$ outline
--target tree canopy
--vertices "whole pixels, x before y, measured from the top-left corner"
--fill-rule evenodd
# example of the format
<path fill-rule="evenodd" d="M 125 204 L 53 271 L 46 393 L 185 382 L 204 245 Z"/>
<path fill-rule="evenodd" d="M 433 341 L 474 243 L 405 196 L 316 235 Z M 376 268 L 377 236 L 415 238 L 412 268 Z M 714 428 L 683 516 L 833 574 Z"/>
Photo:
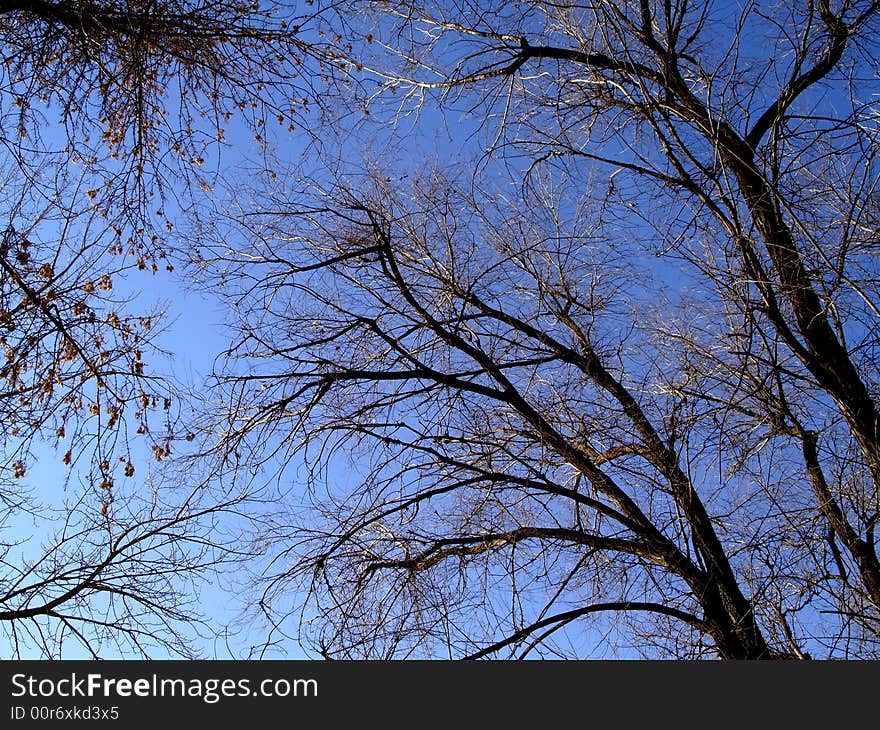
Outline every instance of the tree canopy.
<path fill-rule="evenodd" d="M 26 271 L 7 280 L 25 293 L 38 343 L 57 342 L 60 384 L 94 382 L 105 365 L 128 393 L 161 410 L 165 398 L 139 386 L 143 371 L 122 344 L 106 357 L 63 347 L 108 307 L 95 273 L 120 220 L 136 232 L 120 264 L 135 268 L 171 255 L 224 305 L 230 341 L 211 380 L 155 447 L 170 466 L 161 479 L 199 481 L 205 493 L 245 499 L 251 537 L 216 546 L 247 566 L 257 596 L 243 614 L 264 652 L 303 643 L 325 657 L 615 656 L 756 658 L 873 657 L 880 649 L 878 317 L 880 3 L 861 0 L 747 4 L 672 2 L 504 3 L 412 0 L 262 8 L 224 4 L 75 4 L 76 12 L 30 2 L 6 11 L 4 37 L 17 48 L 72 48 L 47 65 L 42 51 L 17 52 L 3 105 L 6 118 L 28 62 L 46 70 L 32 76 L 56 109 L 60 87 L 89 89 L 94 105 L 62 106 L 64 118 L 114 129 L 85 174 L 114 180 L 124 195 L 88 207 L 92 219 L 112 221 L 105 235 L 79 225 L 74 284 L 61 286 L 15 225 L 4 238 L 4 270 Z M 218 165 L 209 181 L 198 170 L 218 140 L 219 118 L 236 110 L 257 147 L 259 176 Z M 4 429 L 49 408 L 42 375 L 26 382 L 18 371 Z M 148 338 L 142 316 L 112 330 L 121 344 Z M 139 222 L 159 199 L 165 234 Z M 314 142 L 293 165 L 289 145 L 308 136 Z M 185 433 L 195 444 L 179 459 L 170 444 Z M 74 125 L 64 154 L 88 144 Z M 71 208 L 52 203 L 51 215 L 73 221 Z M 24 170 L 32 157 L 17 152 L 8 158 Z M 317 106 L 305 126 L 300 109 Z"/>
<path fill-rule="evenodd" d="M 177 444 L 193 438 L 180 420 L 182 395 L 157 340 L 168 323 L 148 292 L 158 272 L 170 276 L 175 252 L 183 250 L 174 230 L 210 188 L 225 126 L 236 124 L 258 136 L 269 113 L 280 116 L 282 103 L 286 126 L 294 125 L 293 88 L 303 100 L 309 85 L 298 86 L 303 44 L 288 24 L 305 21 L 283 5 L 261 9 L 249 3 L 65 2 L 0 3 L 0 132 L 3 185 L 0 243 L 0 443 L 3 447 L 0 475 L 0 621 L 12 653 L 22 656 L 83 652 L 87 655 L 192 655 L 205 613 L 194 598 L 203 575 L 226 564 L 238 551 L 220 539 L 216 521 L 241 501 L 241 495 L 209 494 L 202 482 L 159 474 Z"/>

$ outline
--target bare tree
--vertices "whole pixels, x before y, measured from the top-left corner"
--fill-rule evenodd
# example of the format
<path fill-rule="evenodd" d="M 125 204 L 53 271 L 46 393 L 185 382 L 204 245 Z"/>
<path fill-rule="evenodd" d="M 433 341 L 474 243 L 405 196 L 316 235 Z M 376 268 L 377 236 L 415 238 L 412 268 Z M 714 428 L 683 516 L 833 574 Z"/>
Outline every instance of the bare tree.
<path fill-rule="evenodd" d="M 181 499 L 175 490 L 156 488 L 147 499 L 131 492 L 114 495 L 113 509 L 102 513 L 95 509 L 89 490 L 60 504 L 45 506 L 30 526 L 30 538 L 21 537 L 22 510 L 4 513 L 4 532 L 11 530 L 16 539 L 0 544 L 0 606 L 0 628 L 15 658 L 64 658 L 76 653 L 94 658 L 179 656 L 199 659 L 204 653 L 197 640 L 215 638 L 216 628 L 206 618 L 206 608 L 196 599 L 210 578 L 245 555 L 230 548 L 228 535 L 219 527 L 228 513 L 236 510 L 242 498 L 220 502 L 195 490 Z"/>
<path fill-rule="evenodd" d="M 172 269 L 176 225 L 195 214 L 219 172 L 227 131 L 239 141 L 246 132 L 262 150 L 271 136 L 270 127 L 294 128 L 311 102 L 312 86 L 303 71 L 305 59 L 320 56 L 318 42 L 303 43 L 299 31 L 316 16 L 286 5 L 231 2 L 110 2 L 84 0 L 75 2 L 0 2 L 0 136 L 3 188 L 0 199 L 0 497 L 0 623 L 18 655 L 60 656 L 79 644 L 95 655 L 164 652 L 191 654 L 200 610 L 193 588 L 210 568 L 219 568 L 236 553 L 215 524 L 243 498 L 209 492 L 199 479 L 180 486 L 160 469 L 193 435 L 180 420 L 182 397 L 154 339 L 164 325 L 163 312 L 132 299 L 137 277 Z"/>
<path fill-rule="evenodd" d="M 128 273 L 146 267 L 141 258 L 109 252 L 118 243 L 102 215 L 72 211 L 59 202 L 44 208 L 42 219 L 22 231 L 9 225 L 0 244 L 3 365 L 0 398 L 0 502 L 0 629 L 15 657 L 62 657 L 81 650 L 92 656 L 193 656 L 204 608 L 194 600 L 207 573 L 219 571 L 236 556 L 217 527 L 242 498 L 230 499 L 191 485 L 181 489 L 158 473 L 180 434 L 178 394 L 154 363 L 161 357 L 152 340 L 161 326 L 161 312 L 139 312 L 118 289 Z M 21 215 L 33 200 L 9 208 Z"/>
<path fill-rule="evenodd" d="M 225 449 L 287 462 L 298 452 L 312 469 L 314 513 L 273 516 L 263 538 L 276 546 L 260 603 L 279 632 L 296 615 L 320 652 L 332 656 L 583 654 L 597 638 L 650 654 L 739 658 L 876 655 L 880 633 L 880 571 L 875 534 L 880 508 L 880 441 L 877 402 L 877 98 L 877 2 L 819 2 L 761 7 L 706 3 L 379 3 L 342 18 L 356 50 L 347 59 L 366 73 L 354 90 L 375 113 L 467 109 L 480 119 L 470 185 L 459 174 L 423 173 L 407 188 L 392 165 L 362 184 L 329 185 L 308 204 L 283 193 L 250 226 L 248 246 L 217 246 L 212 261 L 226 261 L 241 334 L 226 378 L 232 423 Z M 293 585 L 307 590 L 306 604 L 291 610 Z"/>

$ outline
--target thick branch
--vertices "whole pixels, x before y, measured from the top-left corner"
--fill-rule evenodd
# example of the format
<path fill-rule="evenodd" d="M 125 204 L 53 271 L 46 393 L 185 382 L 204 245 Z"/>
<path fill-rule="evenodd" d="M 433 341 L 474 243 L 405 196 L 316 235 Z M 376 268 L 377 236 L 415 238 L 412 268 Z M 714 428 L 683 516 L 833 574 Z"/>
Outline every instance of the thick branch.
<path fill-rule="evenodd" d="M 513 633 L 504 639 L 466 657 L 472 660 L 481 658 L 520 641 L 536 631 L 546 627 L 558 624 L 564 624 L 592 613 L 611 611 L 623 612 L 630 611 L 646 611 L 676 618 L 704 633 L 708 628 L 704 621 L 689 613 L 665 605 L 649 602 L 620 601 L 619 602 L 598 603 L 547 617 Z"/>
<path fill-rule="evenodd" d="M 872 544 L 861 538 L 848 521 L 829 488 L 819 461 L 817 446 L 817 436 L 815 432 L 802 429 L 800 434 L 804 458 L 810 480 L 822 514 L 826 517 L 834 532 L 839 536 L 857 564 L 863 582 L 873 603 L 880 609 L 880 562 Z M 845 578 L 845 571 L 841 569 L 841 575 Z"/>
<path fill-rule="evenodd" d="M 403 569 L 415 572 L 429 569 L 449 558 L 474 556 L 490 550 L 511 546 L 528 539 L 549 540 L 567 542 L 601 550 L 617 551 L 641 556 L 651 560 L 655 559 L 646 545 L 636 541 L 592 535 L 579 530 L 559 528 L 521 527 L 511 531 L 478 535 L 439 539 L 423 552 L 416 556 L 407 559 L 378 561 L 368 564 L 365 571 L 367 575 L 381 569 Z"/>
<path fill-rule="evenodd" d="M 829 34 L 829 47 L 820 60 L 808 70 L 799 75 L 792 77 L 775 101 L 768 107 L 755 123 L 744 139 L 753 151 L 768 131 L 781 120 L 786 111 L 799 95 L 826 76 L 840 61 L 846 48 L 849 35 L 849 28 L 843 21 L 830 12 L 828 0 L 820 0 L 819 5 L 821 15 Z"/>

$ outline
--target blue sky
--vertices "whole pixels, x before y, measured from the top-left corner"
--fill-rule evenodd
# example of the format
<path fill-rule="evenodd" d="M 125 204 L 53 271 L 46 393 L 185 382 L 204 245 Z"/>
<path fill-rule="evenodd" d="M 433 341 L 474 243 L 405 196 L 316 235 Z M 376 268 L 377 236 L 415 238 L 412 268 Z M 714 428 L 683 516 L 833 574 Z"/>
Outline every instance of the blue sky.
<path fill-rule="evenodd" d="M 358 175 L 366 158 L 374 157 L 386 172 L 402 180 L 416 175 L 434 163 L 446 169 L 467 168 L 497 140 L 491 124 L 485 125 L 484 106 L 438 111 L 432 99 L 416 113 L 401 117 L 391 133 L 393 97 L 388 107 L 377 110 L 375 126 L 357 126 L 361 119 L 351 115 L 336 127 L 335 134 L 323 133 L 317 119 L 311 132 L 323 136 L 321 148 L 304 129 L 289 134 L 280 129 L 272 133 L 270 167 L 280 173 L 277 182 L 258 179 L 266 160 L 252 138 L 253 132 L 233 122 L 228 127 L 224 146 L 210 148 L 201 173 L 207 182 L 206 191 L 197 195 L 199 215 L 210 221 L 215 215 L 234 214 L 236 205 L 257 208 L 261 207 L 260 188 L 283 190 L 288 183 L 293 190 L 303 169 L 319 179 L 332 173 Z M 118 289 L 136 294 L 135 308 L 148 309 L 155 305 L 164 309 L 166 329 L 156 343 L 174 354 L 167 362 L 158 357 L 151 366 L 199 394 L 211 396 L 206 384 L 216 359 L 227 344 L 230 316 L 210 286 L 194 277 L 190 268 L 173 258 L 178 267 L 173 273 L 137 274 L 118 284 Z M 260 629 L 237 628 L 233 625 L 239 609 L 254 601 L 240 575 L 217 575 L 206 584 L 197 599 L 212 627 L 232 625 L 228 642 L 199 637 L 194 642 L 206 656 L 242 655 L 259 636 Z M 69 473 L 60 463 L 60 454 L 45 444 L 37 448 L 37 457 L 22 483 L 30 486 L 41 501 L 58 506 L 62 495 L 59 488 Z M 691 290 L 694 282 L 683 274 L 684 267 L 676 265 L 655 267 L 653 281 L 674 302 Z M 530 158 L 505 159 L 490 183 L 515 198 Z M 189 244 L 187 215 L 170 201 L 164 205 L 165 214 L 176 223 L 175 244 L 184 251 Z M 357 471 L 336 462 L 327 476 L 336 491 L 343 492 L 357 482 Z M 40 539 L 34 528 L 41 522 L 26 516 L 7 531 L 6 536 Z M 285 638 L 276 650 L 291 658 L 304 655 L 295 638 Z M 246 234 L 232 226 L 220 226 L 229 235 L 238 236 L 246 247 Z M 285 464 L 284 474 L 293 479 L 297 478 L 299 463 Z M 646 236 L 643 265 L 650 268 L 650 236 Z M 636 221 L 627 231 L 635 238 L 647 230 Z M 570 631 L 574 642 L 583 640 L 577 623 Z M 70 643 L 70 657 L 86 655 Z M 315 156 L 321 151 L 333 153 L 322 161 Z M 630 293 L 634 302 L 647 292 Z M 0 656 L 11 649 L 0 644 Z M 145 470 L 138 472 L 138 481 L 147 475 Z M 764 50 L 747 44 L 745 50 Z M 299 158 L 308 147 L 305 163 Z M 211 181 L 218 182 L 210 193 Z"/>

